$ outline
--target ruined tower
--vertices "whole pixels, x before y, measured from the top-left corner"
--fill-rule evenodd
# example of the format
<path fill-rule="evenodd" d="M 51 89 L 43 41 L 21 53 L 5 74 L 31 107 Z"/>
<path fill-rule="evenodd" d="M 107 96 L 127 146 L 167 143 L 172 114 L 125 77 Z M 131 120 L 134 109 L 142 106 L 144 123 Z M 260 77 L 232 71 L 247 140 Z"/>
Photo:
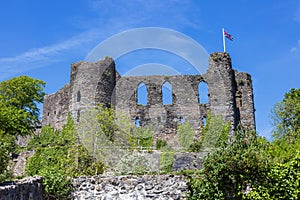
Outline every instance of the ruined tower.
<path fill-rule="evenodd" d="M 81 110 L 92 107 L 100 103 L 106 106 L 113 105 L 124 113 L 127 113 L 133 124 L 138 120 L 140 126 L 146 126 L 151 125 L 157 137 L 165 139 L 171 143 L 176 143 L 177 131 L 177 126 L 184 122 L 189 122 L 195 133 L 199 135 L 204 124 L 204 120 L 207 116 L 208 110 L 214 115 L 221 115 L 225 123 L 230 123 L 231 129 L 231 135 L 238 124 L 250 129 L 255 129 L 254 104 L 251 76 L 246 73 L 241 73 L 232 69 L 230 56 L 226 53 L 211 53 L 209 60 L 209 65 L 205 74 L 191 75 L 159 76 L 160 75 L 146 76 L 128 76 L 120 77 L 116 71 L 113 59 L 107 57 L 97 62 L 79 62 L 71 65 L 71 74 L 70 83 L 65 86 L 55 94 L 46 95 L 44 100 L 43 121 L 44 126 L 48 124 L 56 128 L 61 128 L 65 121 L 69 111 L 75 122 L 79 122 Z M 144 106 L 137 102 L 138 88 L 141 84 L 146 87 L 147 95 L 147 102 Z M 163 104 L 163 93 L 162 89 L 165 84 L 171 85 L 171 103 Z M 199 100 L 204 96 L 200 94 L 198 89 L 201 82 L 208 86 L 208 102 L 203 103 Z"/>

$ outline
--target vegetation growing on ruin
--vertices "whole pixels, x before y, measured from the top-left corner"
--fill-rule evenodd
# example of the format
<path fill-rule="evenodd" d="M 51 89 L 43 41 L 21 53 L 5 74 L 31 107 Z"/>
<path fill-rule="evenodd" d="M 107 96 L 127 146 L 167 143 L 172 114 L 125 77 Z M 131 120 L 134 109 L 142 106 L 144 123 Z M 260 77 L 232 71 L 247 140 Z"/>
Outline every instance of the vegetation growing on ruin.
<path fill-rule="evenodd" d="M 229 123 L 225 124 L 221 116 L 220 115 L 216 116 L 213 116 L 209 113 L 208 112 L 206 124 L 202 129 L 201 134 L 201 138 L 193 142 L 189 147 L 189 151 L 195 152 L 208 151 L 214 150 L 215 148 L 219 148 L 221 147 L 228 142 L 228 136 L 230 128 L 230 124 Z"/>
<path fill-rule="evenodd" d="M 39 117 L 39 113 L 38 104 L 43 102 L 43 98 L 44 94 L 43 89 L 45 85 L 45 82 L 25 76 L 21 76 L 6 81 L 0 82 L 0 183 L 11 178 L 12 173 L 8 167 L 10 158 L 12 153 L 16 151 L 15 141 L 17 136 L 20 135 L 25 136 L 33 133 L 36 127 L 36 126 L 40 124 Z"/>
<path fill-rule="evenodd" d="M 189 199 L 280 199 L 300 199 L 300 158 L 300 139 L 299 135 L 300 115 L 300 89 L 293 89 L 287 93 L 282 101 L 275 105 L 273 113 L 274 127 L 276 128 L 274 132 L 274 140 L 270 142 L 259 136 L 254 132 L 239 130 L 235 133 L 235 139 L 229 144 L 223 143 L 220 148 L 215 150 L 205 158 L 203 169 L 189 174 L 191 191 Z"/>
<path fill-rule="evenodd" d="M 26 173 L 31 176 L 34 175 L 39 175 L 44 177 L 44 184 L 47 197 L 48 198 L 68 199 L 72 190 L 71 183 L 71 177 L 75 177 L 83 175 L 91 175 L 102 174 L 104 169 L 103 163 L 90 156 L 89 153 L 81 143 L 76 138 L 74 128 L 74 124 L 69 114 L 67 123 L 61 131 L 56 131 L 52 128 L 48 126 L 43 127 L 41 133 L 32 137 L 27 148 L 34 149 L 34 156 L 28 159 L 26 165 Z"/>

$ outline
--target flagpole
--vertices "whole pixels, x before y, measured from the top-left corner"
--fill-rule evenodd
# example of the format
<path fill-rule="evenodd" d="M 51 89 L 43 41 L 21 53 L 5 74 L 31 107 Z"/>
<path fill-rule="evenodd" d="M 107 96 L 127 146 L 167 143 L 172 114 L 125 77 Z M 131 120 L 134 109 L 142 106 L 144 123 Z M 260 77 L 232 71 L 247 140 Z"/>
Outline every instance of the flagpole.
<path fill-rule="evenodd" d="M 223 43 L 224 52 L 226 52 L 225 38 L 224 29 L 223 27 L 222 29 Z"/>

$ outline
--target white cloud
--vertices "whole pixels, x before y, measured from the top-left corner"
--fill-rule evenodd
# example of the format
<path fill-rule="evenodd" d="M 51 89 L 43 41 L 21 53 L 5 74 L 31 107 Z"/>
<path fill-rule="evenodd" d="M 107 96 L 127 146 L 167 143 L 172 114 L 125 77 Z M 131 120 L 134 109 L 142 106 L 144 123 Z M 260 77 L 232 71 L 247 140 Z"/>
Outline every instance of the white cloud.
<path fill-rule="evenodd" d="M 300 51 L 300 38 L 297 42 L 296 46 L 292 48 L 291 48 L 290 52 L 292 53 L 295 53 Z"/>
<path fill-rule="evenodd" d="M 29 50 L 21 54 L 14 56 L 15 57 L 0 58 L 0 80 L 4 79 L 17 73 L 25 72 L 26 71 L 44 66 L 48 64 L 62 60 L 69 52 L 90 42 L 94 40 L 98 37 L 99 33 L 94 30 L 92 30 L 73 37 L 62 42 L 48 46 L 43 47 Z"/>
<path fill-rule="evenodd" d="M 196 13 L 195 9 L 199 9 L 191 3 L 187 1 L 163 1 L 159 0 L 149 1 L 140 0 L 126 1 L 116 1 L 100 0 L 98 1 L 90 1 L 90 9 L 97 14 L 95 17 L 91 18 L 84 16 L 78 18 L 78 22 L 72 22 L 76 26 L 85 27 L 87 31 L 61 42 L 48 46 L 30 49 L 23 53 L 12 57 L 0 58 L 0 81 L 16 74 L 24 72 L 32 69 L 41 67 L 61 61 L 74 54 L 79 54 L 73 49 L 78 49 L 82 50 L 84 45 L 90 45 L 89 48 L 91 48 L 108 37 L 119 32 L 133 28 L 149 26 L 157 26 L 180 30 L 181 26 L 189 27 L 193 28 L 198 27 L 198 20 L 196 23 L 194 17 L 189 18 L 189 14 L 192 10 Z M 83 59 L 86 55 L 82 55 Z"/>

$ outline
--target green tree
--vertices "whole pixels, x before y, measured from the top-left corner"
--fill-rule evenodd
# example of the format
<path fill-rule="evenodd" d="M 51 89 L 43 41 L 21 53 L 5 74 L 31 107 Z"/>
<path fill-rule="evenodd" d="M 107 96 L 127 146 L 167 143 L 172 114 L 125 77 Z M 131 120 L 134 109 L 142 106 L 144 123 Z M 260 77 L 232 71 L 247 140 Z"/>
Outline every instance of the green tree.
<path fill-rule="evenodd" d="M 283 100 L 275 105 L 275 106 L 272 113 L 273 120 L 273 124 L 275 128 L 275 131 L 273 135 L 275 139 L 278 139 L 284 137 L 291 142 L 296 139 L 300 137 L 300 89 L 294 89 L 294 88 L 285 94 L 285 95 Z"/>
<path fill-rule="evenodd" d="M 43 103 L 43 98 L 45 94 L 43 90 L 45 84 L 43 81 L 34 79 L 26 76 L 20 76 L 0 83 L 0 182 L 10 177 L 9 176 L 9 170 L 7 170 L 11 153 L 13 152 L 15 147 L 14 142 L 16 135 L 22 135 L 22 136 L 30 134 L 34 131 L 36 126 L 39 122 L 39 114 L 38 103 Z"/>
<path fill-rule="evenodd" d="M 35 130 L 36 124 L 40 123 L 39 120 L 39 111 L 38 104 L 43 102 L 43 98 L 45 94 L 43 91 L 45 84 L 43 81 L 31 78 L 27 76 L 20 76 L 0 83 L 0 128 L 5 134 L 20 135 L 26 135 L 31 133 Z"/>
<path fill-rule="evenodd" d="M 204 161 L 204 167 L 197 176 L 191 176 L 190 180 L 191 192 L 190 199 L 241 199 L 249 188 L 257 185 L 260 181 L 264 180 L 265 175 L 268 170 L 268 162 L 267 155 L 265 150 L 269 143 L 264 139 L 259 137 L 253 132 L 246 131 L 236 131 L 234 140 L 229 144 L 217 149 L 209 154 Z"/>
<path fill-rule="evenodd" d="M 300 199 L 300 160 L 300 127 L 299 129 L 300 121 L 300 89 L 292 89 L 287 93 L 286 93 L 283 100 L 275 105 L 272 113 L 273 123 L 275 129 L 273 135 L 274 139 L 270 144 L 268 150 L 268 155 L 269 155 L 271 164 L 265 178 L 256 185 L 254 185 L 250 193 L 246 195 L 245 199 Z"/>
<path fill-rule="evenodd" d="M 260 181 L 260 184 L 255 185 L 249 193 L 245 195 L 244 199 L 251 199 L 255 200 L 260 199 L 266 200 L 266 199 L 270 200 L 275 199 L 300 199 L 300 152 L 297 152 L 296 155 L 283 163 L 278 162 L 274 164 L 266 174 L 264 180 Z"/>

